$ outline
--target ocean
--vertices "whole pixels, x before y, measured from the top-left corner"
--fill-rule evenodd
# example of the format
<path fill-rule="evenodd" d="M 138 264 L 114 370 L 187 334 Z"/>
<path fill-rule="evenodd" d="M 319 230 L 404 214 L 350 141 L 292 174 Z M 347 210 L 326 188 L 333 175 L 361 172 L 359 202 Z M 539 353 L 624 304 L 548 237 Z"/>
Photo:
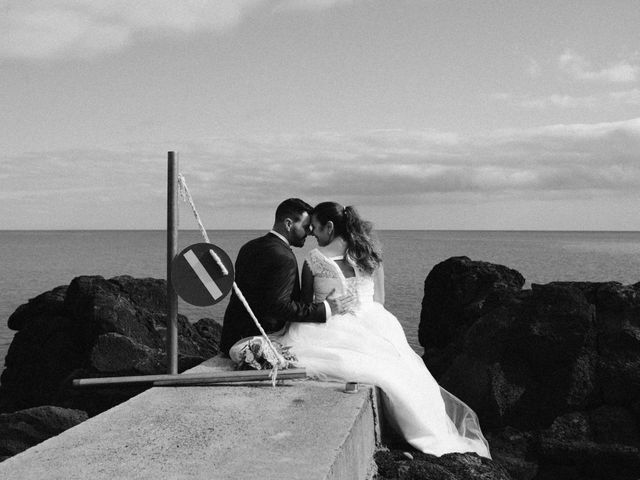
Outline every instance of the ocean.
<path fill-rule="evenodd" d="M 640 232 L 510 231 L 414 231 L 382 230 L 377 233 L 383 247 L 385 270 L 386 308 L 395 314 L 403 326 L 410 344 L 420 355 L 422 351 L 417 339 L 424 280 L 434 265 L 450 257 L 465 255 L 472 259 L 498 263 L 517 270 L 526 278 L 525 289 L 532 283 L 544 283 L 557 280 L 610 281 L 632 284 L 640 281 Z M 106 278 L 124 274 L 136 277 L 166 278 L 166 231 L 92 231 L 0 231 L 0 361 L 4 366 L 4 359 L 14 334 L 7 326 L 8 317 L 20 305 L 39 294 L 58 286 L 68 284 L 75 277 L 81 275 L 101 275 Z M 241 245 L 264 231 L 208 231 L 211 242 L 222 248 L 234 260 Z M 213 307 L 195 307 L 180 301 L 179 312 L 188 316 L 192 322 L 207 317 L 221 320 L 228 298 Z M 202 240 L 199 231 L 179 231 L 179 250 Z M 316 246 L 315 238 L 308 238 L 305 247 L 295 250 L 300 263 L 308 251 Z"/>

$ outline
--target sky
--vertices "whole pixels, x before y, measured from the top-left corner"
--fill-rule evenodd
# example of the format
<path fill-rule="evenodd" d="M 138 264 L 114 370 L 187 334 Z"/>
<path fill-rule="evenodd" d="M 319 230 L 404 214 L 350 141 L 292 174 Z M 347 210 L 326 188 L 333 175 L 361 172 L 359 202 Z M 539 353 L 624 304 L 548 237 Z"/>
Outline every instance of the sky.
<path fill-rule="evenodd" d="M 380 229 L 640 230 L 640 9 L 636 0 L 479 1 L 475 0 L 181 0 L 0 0 L 0 229 L 162 229 L 166 228 L 167 152 L 177 151 L 181 168 L 206 229 L 269 229 L 277 203 L 288 197 L 301 197 L 312 205 L 329 199 L 355 207 Z M 190 211 L 184 203 L 180 208 L 180 228 L 198 228 Z"/>

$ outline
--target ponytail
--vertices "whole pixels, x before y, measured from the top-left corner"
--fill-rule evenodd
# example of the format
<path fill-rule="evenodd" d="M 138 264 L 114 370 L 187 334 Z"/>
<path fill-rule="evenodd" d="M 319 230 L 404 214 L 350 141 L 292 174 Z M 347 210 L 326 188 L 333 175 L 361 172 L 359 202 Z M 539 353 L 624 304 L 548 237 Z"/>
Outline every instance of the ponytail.
<path fill-rule="evenodd" d="M 366 273 L 371 274 L 382 262 L 382 255 L 376 243 L 371 237 L 372 223 L 361 218 L 353 206 L 346 206 L 344 209 L 344 235 L 347 242 L 347 255 Z"/>

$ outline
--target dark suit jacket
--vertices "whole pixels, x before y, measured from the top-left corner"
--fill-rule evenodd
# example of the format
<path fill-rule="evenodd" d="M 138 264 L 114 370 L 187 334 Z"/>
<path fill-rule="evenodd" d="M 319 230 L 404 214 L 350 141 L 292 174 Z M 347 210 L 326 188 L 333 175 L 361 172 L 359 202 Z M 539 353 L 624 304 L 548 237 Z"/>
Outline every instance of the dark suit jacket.
<path fill-rule="evenodd" d="M 300 285 L 297 261 L 290 247 L 275 235 L 269 233 L 264 236 L 250 241 L 239 250 L 235 265 L 235 281 L 265 331 L 270 334 L 283 328 L 286 322 L 312 322 L 321 323 L 326 321 L 326 312 L 324 303 L 305 303 L 300 301 Z M 259 331 L 235 292 L 232 293 L 224 318 L 221 339 L 221 351 L 227 355 L 234 343 L 245 337 L 259 335 Z"/>

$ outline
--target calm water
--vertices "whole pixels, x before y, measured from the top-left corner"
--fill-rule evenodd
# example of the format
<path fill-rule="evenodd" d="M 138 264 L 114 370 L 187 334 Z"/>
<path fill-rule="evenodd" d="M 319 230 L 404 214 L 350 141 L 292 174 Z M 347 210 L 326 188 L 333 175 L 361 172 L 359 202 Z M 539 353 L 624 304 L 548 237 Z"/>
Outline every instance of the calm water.
<path fill-rule="evenodd" d="M 452 256 L 466 255 L 472 259 L 499 263 L 518 270 L 527 279 L 527 285 L 558 280 L 618 281 L 627 284 L 640 282 L 640 232 L 514 232 L 492 231 L 380 231 L 378 235 L 383 244 L 385 263 L 387 308 L 398 317 L 412 346 L 421 354 L 417 334 L 424 279 L 434 265 Z M 164 231 L 0 231 L 0 366 L 14 334 L 6 325 L 8 317 L 17 307 L 31 298 L 58 285 L 68 284 L 77 275 L 101 275 L 107 278 L 124 274 L 140 277 L 164 278 L 166 274 L 166 235 Z M 211 241 L 225 250 L 234 261 L 241 244 L 264 233 L 260 231 L 210 231 Z M 193 321 L 206 316 L 221 320 L 227 300 L 212 307 L 200 308 L 181 303 L 179 309 Z M 197 231 L 181 231 L 180 249 L 203 240 Z M 300 260 L 316 243 L 311 237 L 304 248 L 296 251 Z"/>

